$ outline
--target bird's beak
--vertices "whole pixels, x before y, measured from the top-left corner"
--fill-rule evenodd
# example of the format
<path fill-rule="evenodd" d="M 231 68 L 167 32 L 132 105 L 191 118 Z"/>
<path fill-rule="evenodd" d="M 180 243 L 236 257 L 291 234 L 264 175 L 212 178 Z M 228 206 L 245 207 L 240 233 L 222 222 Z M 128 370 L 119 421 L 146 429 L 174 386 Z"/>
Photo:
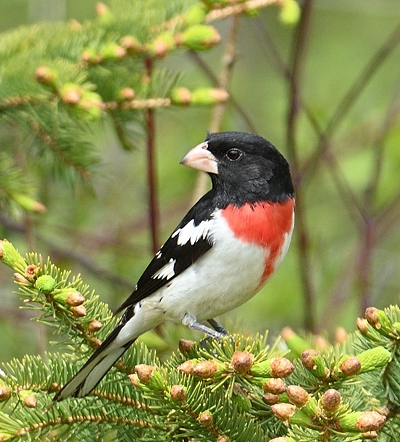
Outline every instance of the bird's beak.
<path fill-rule="evenodd" d="M 203 142 L 192 149 L 184 156 L 179 163 L 193 168 L 202 171 L 214 174 L 218 174 L 218 168 L 217 161 L 214 155 L 208 150 L 208 146 L 207 142 Z"/>

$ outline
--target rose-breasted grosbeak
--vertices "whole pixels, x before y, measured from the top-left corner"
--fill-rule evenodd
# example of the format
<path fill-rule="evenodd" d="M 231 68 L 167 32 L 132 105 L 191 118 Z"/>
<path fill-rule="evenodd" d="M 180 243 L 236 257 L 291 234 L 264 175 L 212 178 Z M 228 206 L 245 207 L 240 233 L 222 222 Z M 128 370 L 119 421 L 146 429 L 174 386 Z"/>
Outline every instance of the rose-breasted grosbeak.
<path fill-rule="evenodd" d="M 58 401 L 70 397 L 83 397 L 92 391 L 112 366 L 141 334 L 167 320 L 181 322 L 188 327 L 205 333 L 212 338 L 220 338 L 228 333 L 214 318 L 244 303 L 258 292 L 281 263 L 288 249 L 294 224 L 294 190 L 287 161 L 270 142 L 257 135 L 235 132 L 209 133 L 205 141 L 194 148 L 182 159 L 181 163 L 208 173 L 212 182 L 212 189 L 192 207 L 150 263 L 140 278 L 134 291 L 117 311 L 126 310 L 119 323 L 80 370 L 56 395 L 54 400 Z M 201 321 L 208 322 L 211 328 Z"/>

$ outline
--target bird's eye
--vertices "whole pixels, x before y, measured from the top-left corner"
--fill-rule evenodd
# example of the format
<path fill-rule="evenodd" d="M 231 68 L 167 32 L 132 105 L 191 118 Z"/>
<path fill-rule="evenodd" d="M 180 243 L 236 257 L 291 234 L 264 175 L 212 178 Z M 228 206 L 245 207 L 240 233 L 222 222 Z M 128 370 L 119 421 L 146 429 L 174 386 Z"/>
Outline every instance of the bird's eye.
<path fill-rule="evenodd" d="M 242 152 L 241 150 L 236 148 L 231 148 L 226 154 L 226 155 L 230 161 L 236 161 L 241 158 L 242 154 Z"/>

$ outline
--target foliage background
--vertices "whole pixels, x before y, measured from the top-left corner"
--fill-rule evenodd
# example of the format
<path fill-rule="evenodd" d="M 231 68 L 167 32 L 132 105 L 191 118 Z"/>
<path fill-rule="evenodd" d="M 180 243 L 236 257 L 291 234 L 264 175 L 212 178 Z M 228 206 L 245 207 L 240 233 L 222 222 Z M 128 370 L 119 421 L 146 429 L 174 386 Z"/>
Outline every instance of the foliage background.
<path fill-rule="evenodd" d="M 240 22 L 230 93 L 251 121 L 249 126 L 231 102 L 225 112 L 221 130 L 255 131 L 271 140 L 291 160 L 299 197 L 300 222 L 289 254 L 277 275 L 257 297 L 222 320 L 230 329 L 246 333 L 270 329 L 274 336 L 286 324 L 297 330 L 307 326 L 315 331 L 326 330 L 331 334 L 338 325 L 354 330 L 354 320 L 368 304 L 382 307 L 398 302 L 399 276 L 399 202 L 400 130 L 399 110 L 400 50 L 397 40 L 388 48 L 387 58 L 373 62 L 375 54 L 383 47 L 400 23 L 400 3 L 389 0 L 371 1 L 320 0 L 304 3 L 311 11 L 305 40 L 295 49 L 299 38 L 298 29 L 282 25 L 275 7 L 267 8 L 254 18 L 244 18 Z M 92 125 L 92 137 L 102 161 L 89 185 L 48 176 L 45 162 L 39 158 L 30 158 L 29 173 L 37 188 L 37 197 L 48 209 L 44 215 L 26 216 L 18 212 L 12 219 L 0 213 L 0 237 L 6 237 L 23 252 L 33 250 L 50 256 L 57 265 L 82 273 L 84 280 L 114 309 L 128 294 L 152 255 L 148 225 L 145 147 L 140 142 L 132 153 L 122 150 L 108 123 L 104 122 Z M 188 149 L 203 140 L 211 124 L 212 109 L 189 107 L 156 111 L 157 167 L 161 224 L 160 243 L 167 236 L 191 204 L 197 180 L 195 173 L 179 166 L 178 162 Z M 3 338 L 0 354 L 2 360 L 43 351 L 47 344 L 46 332 L 35 323 L 30 323 L 28 314 L 18 309 L 9 270 L 0 270 L 0 294 L 2 301 L 0 333 Z M 23 0 L 2 0 L 0 22 L 2 31 L 37 21 L 93 18 L 95 2 L 59 1 Z M 182 72 L 185 84 L 193 88 L 207 84 L 212 86 L 212 81 L 190 54 L 170 55 L 165 61 L 173 71 Z M 288 120 L 288 111 L 295 100 L 291 96 L 286 68 L 296 67 L 296 54 L 300 52 L 296 84 L 302 99 L 295 122 Z M 219 76 L 223 49 L 222 45 L 203 55 L 202 60 Z M 230 22 L 215 23 L 224 38 L 229 34 Z M 27 140 L 12 144 L 16 155 L 21 155 Z M 11 133 L 2 132 L 0 150 L 9 143 Z M 328 130 L 326 138 L 319 136 L 315 126 Z M 370 78 L 362 77 L 369 66 L 372 72 Z M 186 336 L 187 330 L 179 329 L 179 336 Z M 348 93 L 361 91 L 352 98 Z M 151 333 L 146 339 L 154 343 Z"/>

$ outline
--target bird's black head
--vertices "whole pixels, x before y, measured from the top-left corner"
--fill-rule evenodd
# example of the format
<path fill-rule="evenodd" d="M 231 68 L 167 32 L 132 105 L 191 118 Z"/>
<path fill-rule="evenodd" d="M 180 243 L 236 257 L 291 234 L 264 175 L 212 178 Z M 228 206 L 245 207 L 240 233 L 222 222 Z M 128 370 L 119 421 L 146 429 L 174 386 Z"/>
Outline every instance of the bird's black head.
<path fill-rule="evenodd" d="M 283 202 L 294 196 L 294 190 L 287 161 L 277 149 L 268 141 L 260 136 L 248 133 L 234 132 L 223 132 L 219 133 L 208 133 L 206 140 L 194 148 L 183 158 L 182 163 L 209 173 L 215 191 L 235 204 L 240 205 L 250 202 L 268 201 L 273 202 Z"/>

